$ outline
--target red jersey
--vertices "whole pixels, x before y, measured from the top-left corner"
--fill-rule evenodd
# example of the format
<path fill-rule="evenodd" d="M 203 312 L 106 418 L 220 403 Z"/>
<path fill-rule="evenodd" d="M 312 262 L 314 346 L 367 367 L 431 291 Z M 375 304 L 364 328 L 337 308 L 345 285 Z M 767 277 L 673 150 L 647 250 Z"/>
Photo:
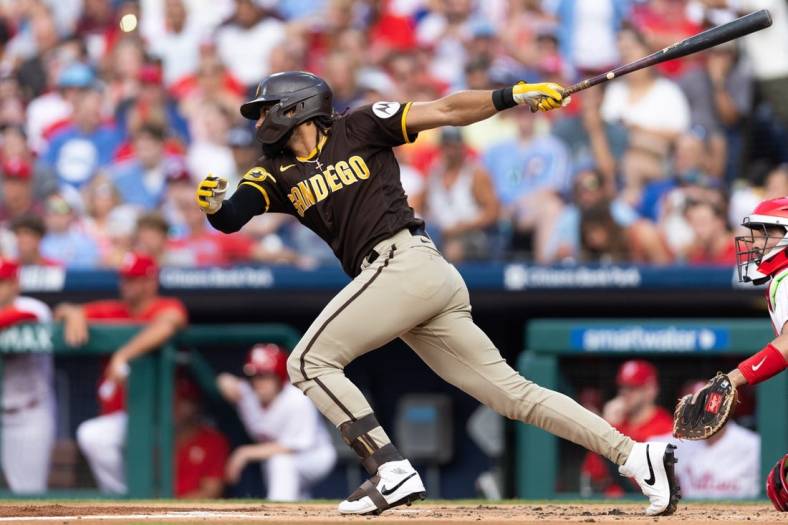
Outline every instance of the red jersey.
<path fill-rule="evenodd" d="M 224 479 L 225 465 L 229 452 L 229 445 L 223 435 L 211 427 L 203 426 L 192 435 L 176 443 L 175 460 L 174 493 L 176 497 L 183 497 L 200 488 L 202 479 Z"/>
<path fill-rule="evenodd" d="M 644 442 L 654 437 L 671 433 L 673 429 L 673 418 L 667 410 L 658 406 L 651 418 L 643 423 L 637 425 L 633 425 L 626 422 L 613 426 L 620 432 L 638 442 Z M 589 452 L 585 458 L 581 470 L 585 474 L 596 484 L 608 484 L 604 489 L 605 496 L 614 497 L 622 495 L 624 491 L 616 479 L 611 479 L 607 462 L 599 455 Z"/>
<path fill-rule="evenodd" d="M 184 304 L 178 298 L 156 297 L 146 308 L 139 312 L 132 312 L 126 304 L 119 300 L 105 300 L 88 303 L 83 306 L 83 310 L 88 320 L 95 322 L 132 323 L 151 321 L 165 311 L 174 310 L 180 313 L 184 318 L 188 317 Z M 125 410 L 125 389 L 123 385 L 117 385 L 106 381 L 102 379 L 99 385 L 98 399 L 101 406 L 100 411 L 103 416 L 114 412 Z"/>

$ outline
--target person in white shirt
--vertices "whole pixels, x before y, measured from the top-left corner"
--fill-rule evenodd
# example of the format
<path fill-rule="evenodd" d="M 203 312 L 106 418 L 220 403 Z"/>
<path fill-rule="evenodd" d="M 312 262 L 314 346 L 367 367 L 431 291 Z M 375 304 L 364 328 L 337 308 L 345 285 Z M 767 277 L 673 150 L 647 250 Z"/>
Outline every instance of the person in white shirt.
<path fill-rule="evenodd" d="M 252 86 L 269 73 L 270 65 L 270 55 L 273 49 L 285 40 L 285 25 L 275 18 L 265 17 L 262 9 L 253 0 L 236 0 L 236 10 L 231 20 L 217 30 L 215 37 L 218 53 L 222 61 L 236 78 L 246 86 Z"/>
<path fill-rule="evenodd" d="M 196 19 L 189 11 L 183 0 L 164 0 L 164 28 L 160 35 L 151 41 L 149 50 L 151 54 L 161 59 L 165 86 L 171 86 L 183 78 L 196 72 L 198 67 L 200 43 L 207 37 L 207 30 L 199 25 Z"/>
<path fill-rule="evenodd" d="M 630 74 L 622 79 L 611 82 L 605 93 L 600 111 L 603 119 L 610 123 L 620 123 L 631 129 L 635 129 L 672 138 L 689 128 L 690 122 L 689 104 L 679 86 L 666 78 L 659 77 L 657 72 L 652 68 L 646 68 Z M 647 55 L 650 51 L 643 37 L 636 29 L 630 27 L 622 30 L 619 34 L 619 46 L 622 62 L 627 63 Z"/>
<path fill-rule="evenodd" d="M 20 352 L 3 356 L 1 439 L 0 447 L 2 451 L 1 461 L 3 473 L 11 490 L 16 493 L 40 493 L 46 491 L 52 450 L 55 439 L 55 404 L 53 380 L 53 361 L 51 353 L 36 352 L 34 348 L 19 348 Z M 0 257 L 0 332 L 23 323 L 51 323 L 52 315 L 49 307 L 39 300 L 19 295 L 19 265 L 14 261 Z"/>
<path fill-rule="evenodd" d="M 311 401 L 289 382 L 286 368 L 287 354 L 275 344 L 257 344 L 250 350 L 243 371 L 248 380 L 225 373 L 218 375 L 217 385 L 224 398 L 235 406 L 248 434 L 257 443 L 239 447 L 233 451 L 226 468 L 227 480 L 232 483 L 237 482 L 246 465 L 251 462 L 262 462 L 263 475 L 267 488 L 267 500 L 291 501 L 309 498 L 309 487 L 327 475 L 333 467 L 336 460 L 336 452 L 318 411 Z"/>

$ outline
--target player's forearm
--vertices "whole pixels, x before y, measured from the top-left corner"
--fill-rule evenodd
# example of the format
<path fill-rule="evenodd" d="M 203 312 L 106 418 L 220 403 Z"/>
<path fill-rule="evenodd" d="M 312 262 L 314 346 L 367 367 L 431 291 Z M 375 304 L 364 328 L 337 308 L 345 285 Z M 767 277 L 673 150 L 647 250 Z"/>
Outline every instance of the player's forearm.
<path fill-rule="evenodd" d="M 285 454 L 293 452 L 288 448 L 283 446 L 276 442 L 269 442 L 267 443 L 263 443 L 244 446 L 243 451 L 244 456 L 247 461 L 262 461 L 278 454 Z"/>
<path fill-rule="evenodd" d="M 160 347 L 174 335 L 180 327 L 180 323 L 176 319 L 167 319 L 157 320 L 150 324 L 136 335 L 123 346 L 117 352 L 124 360 L 129 361 Z"/>
<path fill-rule="evenodd" d="M 486 90 L 470 90 L 456 92 L 440 99 L 438 108 L 444 119 L 441 125 L 458 126 L 465 126 L 488 118 L 495 114 L 497 111 L 492 101 L 492 91 Z"/>
<path fill-rule="evenodd" d="M 785 370 L 788 366 L 788 334 L 783 333 L 760 351 L 743 361 L 733 370 L 727 374 L 733 385 L 737 387 L 747 384 L 755 385 Z"/>
<path fill-rule="evenodd" d="M 216 212 L 207 216 L 210 224 L 216 229 L 224 233 L 233 233 L 238 231 L 256 215 L 261 214 L 264 210 L 264 205 L 260 193 L 255 189 L 246 185 L 242 185 L 230 198 L 223 202 L 221 208 Z"/>

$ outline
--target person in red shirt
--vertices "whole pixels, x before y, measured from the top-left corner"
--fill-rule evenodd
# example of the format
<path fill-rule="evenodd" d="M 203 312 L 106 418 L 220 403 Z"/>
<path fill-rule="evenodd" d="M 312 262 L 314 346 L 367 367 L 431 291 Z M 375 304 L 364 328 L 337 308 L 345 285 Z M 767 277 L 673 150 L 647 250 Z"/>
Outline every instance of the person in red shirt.
<path fill-rule="evenodd" d="M 657 370 L 650 362 L 643 360 L 631 360 L 622 364 L 618 371 L 616 380 L 619 390 L 617 396 L 607 402 L 604 407 L 602 417 L 622 433 L 639 442 L 646 442 L 656 436 L 662 436 L 673 431 L 673 419 L 670 412 L 655 403 L 660 390 Z M 625 492 L 638 490 L 635 485 L 628 483 L 619 483 L 617 473 L 611 462 L 606 462 L 597 454 L 587 453 L 581 471 L 581 483 L 584 491 L 601 492 L 607 497 L 621 496 Z"/>
<path fill-rule="evenodd" d="M 191 499 L 212 499 L 221 497 L 224 489 L 224 473 L 229 451 L 228 442 L 222 434 L 202 421 L 200 410 L 200 392 L 194 383 L 182 376 L 176 379 L 173 417 L 175 428 L 175 458 L 174 494 L 176 498 Z"/>
<path fill-rule="evenodd" d="M 126 491 L 125 472 L 123 461 L 127 420 L 124 384 L 130 370 L 129 362 L 159 347 L 187 324 L 187 315 L 185 307 L 179 299 L 158 296 L 158 267 L 150 256 L 132 253 L 126 256 L 120 269 L 120 299 L 91 302 L 83 305 L 61 304 L 56 308 L 55 319 L 64 321 L 64 339 L 68 345 L 78 347 L 87 343 L 89 336 L 89 323 L 123 323 L 142 324 L 143 328 L 112 354 L 100 384 L 98 394 L 101 411 L 101 416 L 83 422 L 77 430 L 77 441 L 88 461 L 101 490 L 105 492 L 122 493 Z"/>

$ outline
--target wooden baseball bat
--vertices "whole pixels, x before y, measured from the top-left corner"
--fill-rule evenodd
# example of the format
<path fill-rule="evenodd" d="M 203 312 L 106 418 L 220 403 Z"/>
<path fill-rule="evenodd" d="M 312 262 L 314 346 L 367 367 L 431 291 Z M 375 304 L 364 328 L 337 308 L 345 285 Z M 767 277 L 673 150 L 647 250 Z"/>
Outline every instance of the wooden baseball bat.
<path fill-rule="evenodd" d="M 772 19 L 770 13 L 764 9 L 749 14 L 722 25 L 711 28 L 633 62 L 620 66 L 608 72 L 591 77 L 564 89 L 563 95 L 567 96 L 577 92 L 635 71 L 670 60 L 686 56 L 763 29 L 772 25 Z"/>

